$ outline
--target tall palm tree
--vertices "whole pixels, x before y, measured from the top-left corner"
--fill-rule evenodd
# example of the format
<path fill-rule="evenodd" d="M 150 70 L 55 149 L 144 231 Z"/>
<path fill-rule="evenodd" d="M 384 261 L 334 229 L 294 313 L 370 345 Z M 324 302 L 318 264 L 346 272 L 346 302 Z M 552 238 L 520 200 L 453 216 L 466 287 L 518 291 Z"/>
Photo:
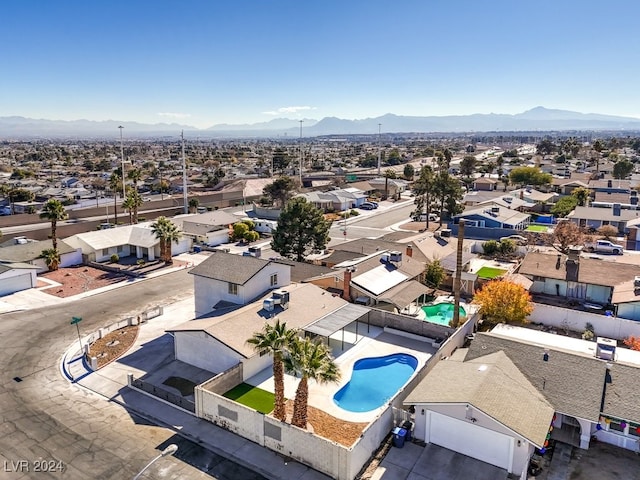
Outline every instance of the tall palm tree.
<path fill-rule="evenodd" d="M 283 358 L 289 347 L 294 341 L 297 335 L 295 331 L 287 328 L 286 322 L 282 323 L 277 318 L 274 324 L 265 323 L 263 330 L 254 334 L 247 342 L 252 345 L 257 352 L 261 354 L 271 354 L 273 362 L 274 395 L 275 393 L 273 416 L 280 421 L 284 421 L 286 417 L 284 390 L 284 369 Z"/>
<path fill-rule="evenodd" d="M 322 384 L 340 381 L 340 372 L 331 354 L 331 350 L 329 346 L 319 341 L 314 341 L 309 338 L 302 339 L 298 337 L 290 345 L 288 354 L 284 360 L 284 367 L 287 372 L 301 377 L 296 391 L 292 421 L 293 425 L 303 429 L 307 429 L 308 391 L 308 381 L 313 380 Z"/>
<path fill-rule="evenodd" d="M 109 178 L 109 187 L 113 193 L 114 203 L 114 224 L 118 224 L 117 209 L 117 198 L 118 194 L 122 189 L 122 182 L 121 177 L 120 170 L 116 169 Z"/>
<path fill-rule="evenodd" d="M 68 215 L 62 203 L 58 200 L 54 199 L 50 199 L 45 203 L 39 216 L 41 219 L 45 219 L 51 221 L 51 230 L 52 248 L 57 251 L 57 239 L 56 230 L 58 221 L 62 221 L 68 218 Z"/>
<path fill-rule="evenodd" d="M 167 264 L 172 264 L 171 247 L 172 243 L 178 243 L 182 235 L 182 233 L 175 224 L 166 217 L 162 216 L 157 218 L 155 222 L 151 224 L 151 229 L 152 231 L 160 242 L 160 258 Z"/>
<path fill-rule="evenodd" d="M 130 218 L 130 223 L 138 223 L 138 211 L 139 207 L 143 204 L 143 199 L 139 192 L 133 188 L 129 188 L 126 199 L 123 203 L 123 208 L 127 208 L 129 210 Z"/>
<path fill-rule="evenodd" d="M 41 252 L 41 258 L 44 258 L 46 264 L 49 270 L 50 271 L 54 271 L 58 269 L 60 264 L 61 258 L 59 252 L 53 248 L 49 248 L 51 249 L 46 249 Z"/>

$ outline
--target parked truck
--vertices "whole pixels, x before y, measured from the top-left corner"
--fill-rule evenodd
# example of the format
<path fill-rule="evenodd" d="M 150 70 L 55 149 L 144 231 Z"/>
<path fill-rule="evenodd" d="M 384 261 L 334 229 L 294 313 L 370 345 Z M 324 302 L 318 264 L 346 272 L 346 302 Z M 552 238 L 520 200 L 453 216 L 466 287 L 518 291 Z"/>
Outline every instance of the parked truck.
<path fill-rule="evenodd" d="M 616 244 L 610 241 L 606 240 L 597 240 L 597 241 L 586 243 L 585 247 L 587 251 L 601 253 L 609 253 L 617 255 L 622 255 L 624 250 L 622 245 Z"/>

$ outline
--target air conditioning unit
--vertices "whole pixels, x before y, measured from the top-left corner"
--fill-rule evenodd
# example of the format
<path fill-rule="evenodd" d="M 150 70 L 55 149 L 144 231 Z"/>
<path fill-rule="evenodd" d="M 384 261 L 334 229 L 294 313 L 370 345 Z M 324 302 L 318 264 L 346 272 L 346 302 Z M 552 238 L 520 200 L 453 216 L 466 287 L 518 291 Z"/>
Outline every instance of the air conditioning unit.
<path fill-rule="evenodd" d="M 390 251 L 389 254 L 390 261 L 395 262 L 401 262 L 402 260 L 402 253 L 399 251 Z"/>
<path fill-rule="evenodd" d="M 263 309 L 268 312 L 273 312 L 275 307 L 275 303 L 273 298 L 263 299 Z"/>
<path fill-rule="evenodd" d="M 640 276 L 635 276 L 634 279 L 634 287 L 636 288 L 640 288 Z"/>
<path fill-rule="evenodd" d="M 390 260 L 390 255 L 386 253 L 382 255 L 381 256 L 381 262 L 386 263 L 388 263 Z"/>
<path fill-rule="evenodd" d="M 282 309 L 287 309 L 289 302 L 289 292 L 284 290 L 275 290 L 272 294 L 271 300 L 273 300 L 274 304 L 280 305 Z"/>

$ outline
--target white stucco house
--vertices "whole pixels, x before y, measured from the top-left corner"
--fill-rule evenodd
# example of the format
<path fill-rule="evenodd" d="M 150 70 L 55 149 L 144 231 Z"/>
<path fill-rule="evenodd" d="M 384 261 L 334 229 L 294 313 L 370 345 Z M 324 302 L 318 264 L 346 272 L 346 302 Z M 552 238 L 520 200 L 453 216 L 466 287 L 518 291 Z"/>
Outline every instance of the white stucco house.
<path fill-rule="evenodd" d="M 32 265 L 21 263 L 0 263 L 0 296 L 8 295 L 23 290 L 33 288 L 37 286 L 37 273 L 38 267 Z"/>
<path fill-rule="evenodd" d="M 7 264 L 21 264 L 35 267 L 35 273 L 41 273 L 49 271 L 45 261 L 41 256 L 43 250 L 52 249 L 52 240 L 36 241 L 19 237 L 0 248 L 0 263 Z M 82 264 L 82 253 L 79 248 L 75 248 L 62 240 L 58 240 L 57 245 L 58 251 L 60 255 L 60 262 L 59 267 L 68 267 Z M 27 283 L 26 278 L 20 282 L 26 285 Z"/>
<path fill-rule="evenodd" d="M 517 476 L 526 471 L 529 460 L 534 451 L 544 453 L 548 441 L 562 442 L 586 450 L 592 438 L 638 452 L 640 433 L 640 412 L 637 401 L 640 395 L 637 379 L 640 372 L 640 354 L 626 349 L 607 348 L 610 342 L 606 339 L 590 342 L 508 325 L 499 325 L 490 333 L 478 333 L 468 348 L 458 350 L 448 359 L 439 362 L 403 402 L 415 408 L 415 437 L 503 468 Z"/>
<path fill-rule="evenodd" d="M 289 285 L 291 276 L 290 272 L 291 267 L 285 264 L 253 257 L 243 256 L 217 251 L 204 261 L 190 271 L 194 278 L 195 316 L 199 317 L 220 308 L 230 305 L 243 305 L 253 301 L 267 291 Z"/>
<path fill-rule="evenodd" d="M 109 260 L 112 255 L 116 254 L 120 257 L 134 256 L 139 259 L 145 258 L 150 262 L 160 257 L 160 248 L 158 239 L 152 231 L 151 227 L 152 221 L 137 224 L 77 234 L 65 239 L 66 243 L 73 247 L 81 250 L 87 261 L 103 262 Z M 183 235 L 177 244 L 173 242 L 171 247 L 172 255 L 188 252 L 191 247 L 192 239 L 188 236 Z"/>
<path fill-rule="evenodd" d="M 193 243 L 202 243 L 211 246 L 216 246 L 229 242 L 229 230 L 232 224 L 239 220 L 235 216 L 220 210 L 196 214 L 182 215 L 172 218 L 172 222 L 182 231 L 184 236 L 192 237 Z"/>

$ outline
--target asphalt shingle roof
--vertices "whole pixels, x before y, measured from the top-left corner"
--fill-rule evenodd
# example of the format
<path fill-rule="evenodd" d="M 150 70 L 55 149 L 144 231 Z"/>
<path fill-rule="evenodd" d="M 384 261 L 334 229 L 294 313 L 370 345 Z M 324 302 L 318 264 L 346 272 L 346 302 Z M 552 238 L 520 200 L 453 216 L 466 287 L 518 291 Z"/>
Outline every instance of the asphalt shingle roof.
<path fill-rule="evenodd" d="M 465 361 L 471 361 L 502 350 L 526 378 L 549 402 L 557 412 L 595 422 L 599 420 L 607 362 L 593 357 L 580 355 L 499 337 L 488 333 L 478 333 L 469 348 Z M 548 353 L 548 360 L 544 360 L 545 348 Z"/>
<path fill-rule="evenodd" d="M 0 248 L 0 262 L 30 262 L 40 257 L 43 250 L 52 248 L 52 240 L 44 240 L 40 241 L 28 242 L 24 244 L 18 244 Z M 75 251 L 76 249 L 70 246 L 61 240 L 58 240 L 58 250 L 61 255 Z"/>
<path fill-rule="evenodd" d="M 610 377 L 611 382 L 606 384 L 606 394 L 603 409 L 604 414 L 615 418 L 629 420 L 640 424 L 640 389 L 638 383 L 640 372 L 637 366 L 630 366 L 612 362 L 610 372 Z"/>
<path fill-rule="evenodd" d="M 204 261 L 195 267 L 190 272 L 191 274 L 235 284 L 243 285 L 271 262 L 251 256 L 243 256 L 219 251 L 215 251 Z"/>

